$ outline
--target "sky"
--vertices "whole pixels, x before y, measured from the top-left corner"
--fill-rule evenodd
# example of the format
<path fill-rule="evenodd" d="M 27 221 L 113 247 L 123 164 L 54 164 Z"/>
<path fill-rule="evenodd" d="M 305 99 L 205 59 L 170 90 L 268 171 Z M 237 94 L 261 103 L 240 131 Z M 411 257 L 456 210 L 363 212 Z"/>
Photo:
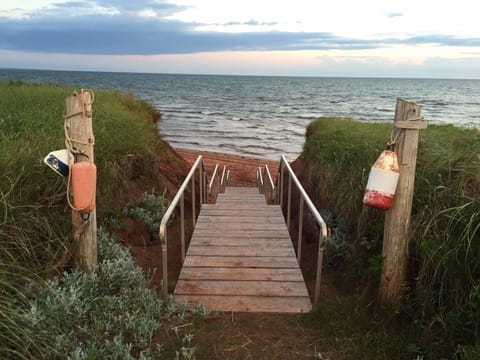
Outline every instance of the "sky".
<path fill-rule="evenodd" d="M 0 0 L 0 68 L 11 68 L 162 73 L 307 76 L 458 78 L 480 79 L 480 30 L 477 1 L 473 0 L 329 0 L 125 0 Z"/>

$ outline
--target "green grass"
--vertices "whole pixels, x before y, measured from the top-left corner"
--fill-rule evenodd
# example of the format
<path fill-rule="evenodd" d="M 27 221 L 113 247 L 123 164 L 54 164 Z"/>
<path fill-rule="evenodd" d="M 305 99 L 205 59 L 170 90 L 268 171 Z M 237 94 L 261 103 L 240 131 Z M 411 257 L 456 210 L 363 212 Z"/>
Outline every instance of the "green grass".
<path fill-rule="evenodd" d="M 66 200 L 66 181 L 43 164 L 43 159 L 50 151 L 64 148 L 63 115 L 65 98 L 73 93 L 73 89 L 60 86 L 9 82 L 0 84 L 0 207 L 0 359 L 49 359 L 132 358 L 158 358 L 160 349 L 149 345 L 159 333 L 169 333 L 169 326 L 181 324 L 192 315 L 191 310 L 178 305 L 159 301 L 154 291 L 148 288 L 148 282 L 127 251 L 120 248 L 103 232 L 99 233 L 101 263 L 90 275 L 75 271 L 46 282 L 53 266 L 63 254 L 70 241 L 71 215 Z M 97 215 L 100 223 L 118 219 L 121 210 L 132 197 L 130 191 L 133 182 L 139 188 L 160 189 L 156 164 L 164 152 L 165 146 L 155 126 L 161 115 L 150 105 L 129 95 L 111 91 L 95 91 L 95 101 L 93 105 L 93 128 L 96 140 L 95 157 L 98 169 L 97 198 Z M 188 344 L 179 340 L 178 347 L 173 346 L 168 355 L 171 359 L 182 346 L 189 352 Z M 178 336 L 188 336 L 180 332 Z"/>
<path fill-rule="evenodd" d="M 73 89 L 52 85 L 41 85 L 10 82 L 0 84 L 0 171 L 2 175 L 0 182 L 0 258 L 5 265 L 28 264 L 29 268 L 38 271 L 46 270 L 63 250 L 63 246 L 69 236 L 70 216 L 65 200 L 66 181 L 42 164 L 43 157 L 53 150 L 64 148 L 63 115 L 65 98 L 72 93 Z M 150 105 L 129 95 L 108 91 L 95 91 L 93 126 L 96 139 L 95 156 L 98 169 L 97 212 L 100 218 L 110 208 L 123 205 L 126 198 L 124 194 L 130 181 L 155 178 L 156 167 L 152 166 L 162 151 L 162 143 L 152 121 L 155 112 Z"/>
<path fill-rule="evenodd" d="M 480 340 L 480 220 L 480 132 L 476 130 L 460 129 L 450 125 L 442 126 L 432 126 L 420 132 L 420 138 L 412 215 L 412 234 L 410 238 L 409 289 L 405 303 L 404 315 L 411 318 L 411 335 L 431 358 L 455 354 L 460 357 L 464 346 L 478 346 Z M 370 167 L 383 149 L 390 137 L 391 125 L 385 124 L 362 123 L 347 119 L 322 118 L 309 125 L 303 154 L 314 191 L 313 196 L 316 202 L 335 214 L 344 225 L 347 241 L 354 245 L 350 254 L 345 256 L 345 264 L 350 270 L 347 282 L 355 281 L 362 287 L 367 280 L 377 285 L 383 234 L 383 212 L 362 206 L 362 199 Z"/>

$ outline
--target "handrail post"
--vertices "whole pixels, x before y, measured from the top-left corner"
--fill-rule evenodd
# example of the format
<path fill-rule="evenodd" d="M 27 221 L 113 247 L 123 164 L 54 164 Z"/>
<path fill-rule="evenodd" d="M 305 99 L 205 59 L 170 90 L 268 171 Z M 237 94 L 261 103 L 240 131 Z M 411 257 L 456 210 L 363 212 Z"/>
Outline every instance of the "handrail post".
<path fill-rule="evenodd" d="M 195 176 L 192 176 L 191 184 L 192 188 L 192 228 L 196 227 L 195 226 L 196 220 L 196 211 L 195 186 Z"/>
<path fill-rule="evenodd" d="M 181 234 L 181 248 L 182 264 L 184 263 L 185 259 L 186 252 L 185 241 L 185 228 L 184 209 L 184 194 L 182 194 L 180 201 L 180 214 Z"/>
<path fill-rule="evenodd" d="M 314 298 L 314 302 L 317 303 L 319 299 L 322 273 L 324 249 L 324 241 L 329 236 L 327 225 L 314 205 L 298 179 L 284 156 L 281 157 L 280 176 L 280 183 L 284 182 L 283 177 L 283 166 L 289 174 L 287 215 L 287 226 L 289 227 L 290 223 L 291 207 L 291 184 L 293 180 L 301 198 L 300 202 L 299 237 L 299 250 L 297 251 L 298 261 L 300 264 L 303 226 L 303 209 L 306 205 L 311 214 L 315 219 L 320 228 L 318 250 L 315 291 Z M 282 192 L 281 202 L 283 203 L 283 190 Z"/>
<path fill-rule="evenodd" d="M 291 206 L 291 183 L 292 177 L 290 173 L 289 172 L 288 183 L 288 189 L 287 208 L 287 229 L 290 230 L 290 224 Z"/>
<path fill-rule="evenodd" d="M 302 243 L 303 231 L 303 225 L 304 205 L 304 199 L 302 195 L 303 194 L 300 194 L 299 213 L 298 235 L 297 246 L 297 259 L 299 266 L 301 262 Z"/>
<path fill-rule="evenodd" d="M 159 228 L 159 237 L 161 246 L 162 260 L 162 280 L 161 295 L 164 300 L 166 300 L 168 296 L 168 258 L 167 253 L 168 247 L 167 232 L 168 224 L 179 202 L 181 202 L 180 207 L 182 228 L 181 231 L 183 235 L 185 233 L 184 228 L 184 193 L 191 180 L 192 190 L 192 205 L 194 224 L 195 226 L 195 184 L 194 180 L 195 176 L 195 172 L 199 165 L 202 164 L 202 156 L 200 155 L 192 166 L 188 174 L 170 204 L 161 220 Z M 185 253 L 184 249 L 181 256 Z"/>
<path fill-rule="evenodd" d="M 202 171 L 202 166 L 200 166 L 199 171 L 199 205 L 200 209 L 203 203 L 203 194 L 202 190 L 203 186 Z M 204 163 L 200 164 L 203 165 L 203 164 Z"/>
<path fill-rule="evenodd" d="M 283 169 L 284 167 L 283 163 L 283 159 L 281 159 L 280 166 L 280 175 L 279 173 L 280 181 L 280 186 L 279 197 L 279 201 L 280 207 L 283 207 L 283 197 L 284 179 L 284 173 Z"/>
<path fill-rule="evenodd" d="M 323 259 L 324 252 L 323 241 L 323 237 L 320 229 L 319 243 L 318 256 L 317 263 L 316 278 L 315 293 L 314 300 L 314 304 L 317 304 L 319 300 L 320 294 L 320 290 L 322 273 Z"/>
<path fill-rule="evenodd" d="M 165 229 L 164 237 L 164 241 L 161 246 L 162 250 L 162 273 L 163 277 L 162 282 L 161 295 L 162 299 L 166 300 L 168 297 L 168 260 L 167 255 L 168 257 L 167 248 L 167 230 Z"/>
<path fill-rule="evenodd" d="M 208 194 L 208 186 L 207 177 L 205 169 L 202 168 L 203 173 L 204 189 L 202 190 L 204 193 L 204 200 L 207 205 L 209 203 Z"/>

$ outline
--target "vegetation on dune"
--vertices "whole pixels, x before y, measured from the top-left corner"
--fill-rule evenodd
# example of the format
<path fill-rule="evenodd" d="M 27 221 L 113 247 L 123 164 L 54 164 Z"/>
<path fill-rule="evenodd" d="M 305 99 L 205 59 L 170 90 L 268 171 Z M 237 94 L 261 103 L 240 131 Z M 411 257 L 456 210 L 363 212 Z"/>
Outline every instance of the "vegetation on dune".
<path fill-rule="evenodd" d="M 106 226 L 99 231 L 99 266 L 89 275 L 74 270 L 47 281 L 48 276 L 70 242 L 70 210 L 65 200 L 66 181 L 41 163 L 46 153 L 64 147 L 63 112 L 64 100 L 74 90 L 66 87 L 9 82 L 0 84 L 0 276 L 0 357 L 7 359 L 56 358 L 85 359 L 98 357 L 120 359 L 143 358 L 194 358 L 195 348 L 191 331 L 203 332 L 213 350 L 204 345 L 198 347 L 198 356 L 217 357 L 216 350 L 233 358 L 250 344 L 261 349 L 256 354 L 281 354 L 289 339 L 275 344 L 267 335 L 264 343 L 251 340 L 251 329 L 263 331 L 254 321 L 239 332 L 233 319 L 218 317 L 225 327 L 216 328 L 216 322 L 197 322 L 207 314 L 203 308 L 190 309 L 174 303 L 159 300 L 127 250 L 119 245 L 104 228 L 120 227 L 121 215 L 141 220 L 153 234 L 165 209 L 166 200 L 162 184 L 158 184 L 159 169 L 155 166 L 168 147 L 161 139 L 156 128 L 160 115 L 148 104 L 129 95 L 108 91 L 95 91 L 94 112 L 95 158 L 99 171 L 97 201 L 98 222 Z M 433 126 L 421 131 L 410 242 L 409 283 L 403 307 L 398 315 L 378 312 L 371 301 L 377 287 L 382 263 L 383 212 L 363 207 L 362 199 L 370 167 L 390 139 L 391 126 L 387 124 L 366 124 L 346 119 L 322 118 L 309 125 L 302 157 L 305 165 L 302 178 L 311 184 L 311 196 L 326 210 L 329 226 L 334 230 L 327 244 L 325 264 L 337 283 L 354 291 L 360 300 L 343 297 L 324 299 L 313 313 L 285 322 L 302 334 L 303 345 L 310 347 L 301 354 L 315 353 L 316 358 L 369 359 L 399 358 L 412 359 L 433 359 L 445 357 L 471 359 L 480 358 L 480 132 L 449 126 Z M 217 341 L 236 341 L 224 335 L 225 330 L 243 340 L 239 345 L 215 347 Z M 264 319 L 269 327 L 276 327 L 276 319 Z M 132 183 L 137 192 L 132 203 Z M 300 354 L 298 345 L 291 353 Z"/>
<path fill-rule="evenodd" d="M 182 330 L 184 322 L 204 313 L 204 309 L 188 309 L 183 305 L 160 301 L 155 291 L 148 287 L 149 281 L 135 263 L 129 252 L 115 242 L 111 236 L 101 229 L 98 234 L 100 263 L 93 272 L 86 274 L 78 271 L 66 272 L 51 280 L 47 280 L 55 263 L 61 258 L 70 241 L 71 222 L 70 211 L 66 202 L 66 181 L 43 164 L 43 158 L 51 151 L 64 147 L 63 112 L 65 99 L 74 89 L 53 85 L 26 84 L 19 82 L 0 83 L 0 193 L 0 359 L 83 359 L 102 358 L 121 359 L 170 357 L 189 358 L 194 352 L 191 335 Z M 119 226 L 119 220 L 126 203 L 131 204 L 123 213 L 142 214 L 141 219 L 154 227 L 165 210 L 165 194 L 156 195 L 151 189 L 162 190 L 157 164 L 165 152 L 166 146 L 159 136 L 156 127 L 160 114 L 150 105 L 129 95 L 108 91 L 95 91 L 94 114 L 94 131 L 96 139 L 95 160 L 99 170 L 97 189 L 97 212 L 99 223 L 110 227 Z M 143 189 L 150 189 L 139 204 L 134 205 L 132 200 L 140 196 Z M 133 183 L 138 194 L 131 193 Z M 167 338 L 169 343 L 164 347 L 162 340 Z"/>
<path fill-rule="evenodd" d="M 13 266 L 27 264 L 36 272 L 48 269 L 50 264 L 63 250 L 63 246 L 69 235 L 69 218 L 65 198 L 65 180 L 47 168 L 41 161 L 50 151 L 64 147 L 63 113 L 64 109 L 64 99 L 72 93 L 72 89 L 58 86 L 30 85 L 19 82 L 0 83 L 0 139 L 0 170 L 2 174 L 0 181 L 1 200 L 0 215 L 1 222 L 0 233 L 0 259 L 8 259 L 7 264 Z M 129 95 L 106 91 L 96 91 L 94 106 L 94 131 L 96 139 L 95 160 L 99 169 L 97 197 L 99 218 L 112 208 L 126 202 L 124 194 L 130 181 L 153 178 L 158 170 L 153 164 L 161 154 L 163 146 L 153 128 L 154 109 L 148 104 Z"/>
<path fill-rule="evenodd" d="M 410 239 L 409 282 L 401 319 L 407 324 L 403 332 L 408 345 L 403 350 L 411 355 L 424 355 L 430 358 L 455 355 L 460 358 L 471 358 L 480 356 L 480 159 L 480 133 L 476 130 L 461 129 L 450 125 L 441 126 L 433 125 L 420 133 L 417 168 L 412 216 L 412 232 Z M 327 248 L 327 256 L 342 259 L 350 283 L 358 283 L 357 291 L 368 285 L 376 287 L 380 276 L 384 212 L 362 206 L 362 199 L 370 167 L 383 149 L 390 137 L 391 125 L 385 124 L 361 123 L 349 119 L 321 118 L 308 126 L 303 156 L 306 166 L 305 175 L 314 186 L 312 195 L 317 203 L 333 212 L 334 226 L 341 224 L 338 231 L 346 240 L 347 246 Z"/>

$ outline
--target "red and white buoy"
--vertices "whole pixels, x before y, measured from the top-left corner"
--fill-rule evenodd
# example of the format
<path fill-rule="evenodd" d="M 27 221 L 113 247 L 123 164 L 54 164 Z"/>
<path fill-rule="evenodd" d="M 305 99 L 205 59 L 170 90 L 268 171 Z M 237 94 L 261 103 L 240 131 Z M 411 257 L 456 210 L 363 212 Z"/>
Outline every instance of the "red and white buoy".
<path fill-rule="evenodd" d="M 371 168 L 363 200 L 363 203 L 368 206 L 384 210 L 388 210 L 392 206 L 394 198 L 395 192 L 399 177 L 399 168 L 397 156 L 395 152 L 391 150 L 384 150 Z"/>

